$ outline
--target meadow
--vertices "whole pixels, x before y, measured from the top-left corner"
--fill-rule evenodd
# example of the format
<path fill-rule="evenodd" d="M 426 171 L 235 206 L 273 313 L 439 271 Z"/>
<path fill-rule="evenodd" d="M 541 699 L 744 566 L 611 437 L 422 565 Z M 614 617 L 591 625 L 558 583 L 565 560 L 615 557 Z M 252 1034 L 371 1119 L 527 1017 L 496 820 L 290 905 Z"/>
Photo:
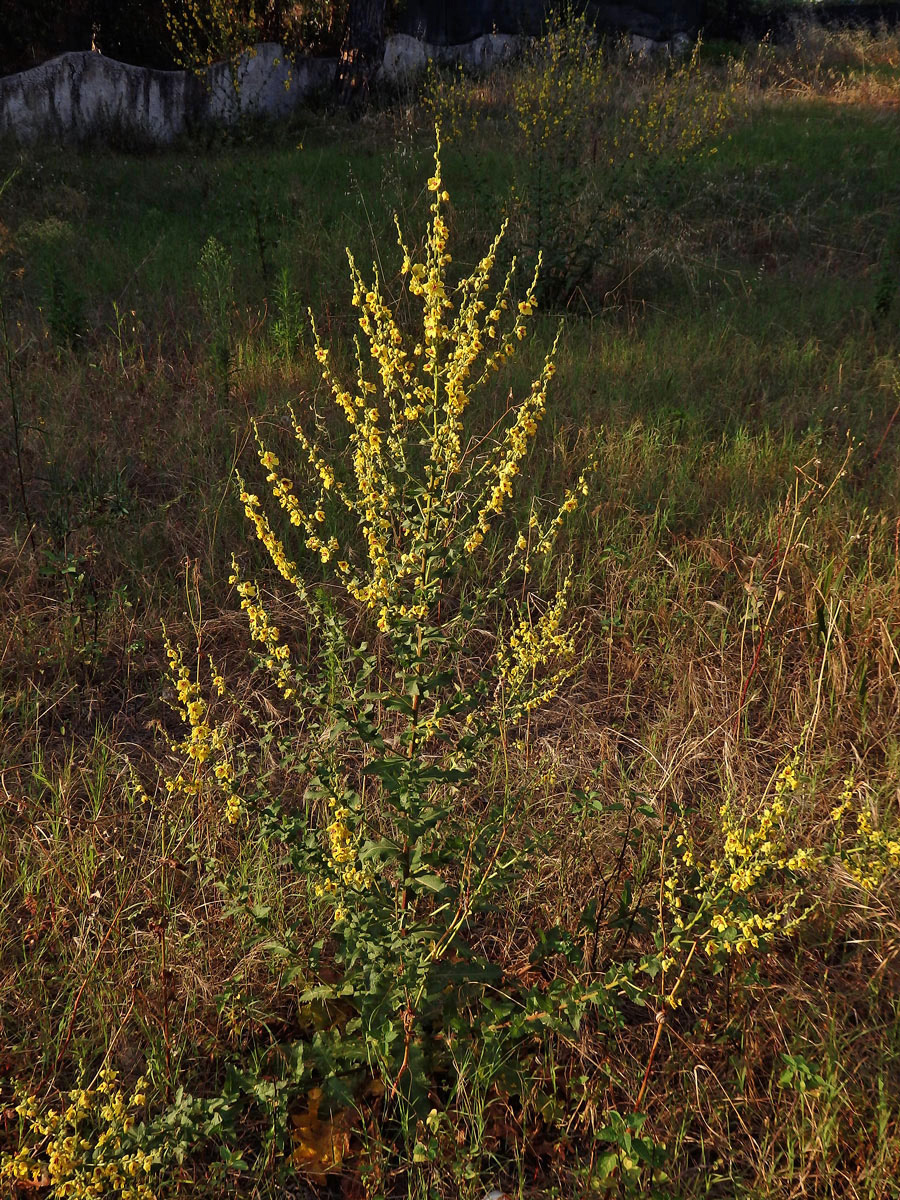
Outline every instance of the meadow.
<path fill-rule="evenodd" d="M 312 108 L 281 129 L 253 123 L 162 152 L 100 146 L 0 150 L 0 647 L 0 1179 L 11 1195 L 454 1197 L 894 1197 L 900 1175 L 900 923 L 900 41 L 889 34 L 827 34 L 807 27 L 790 46 L 706 46 L 687 68 L 556 49 L 483 82 L 432 77 L 420 93 L 387 98 L 358 118 Z M 460 454 L 473 463 L 538 395 L 513 487 L 451 553 L 427 521 L 420 542 L 440 581 L 394 593 L 369 532 L 356 582 L 314 541 L 320 517 L 256 520 L 270 466 L 299 477 L 315 442 L 350 488 L 350 438 L 323 367 L 353 381 L 360 314 L 416 331 L 420 280 L 475 279 L 504 217 L 495 266 L 512 347 L 472 400 Z M 526 569 L 513 555 L 535 511 L 561 514 L 553 546 Z M 437 435 L 407 419 L 410 464 Z M 353 512 L 327 512 L 341 544 L 353 542 Z M 370 486 L 382 516 L 399 503 L 380 476 Z M 452 490 L 434 504 L 448 531 L 458 517 Z M 345 247 L 378 293 L 350 280 Z"/>

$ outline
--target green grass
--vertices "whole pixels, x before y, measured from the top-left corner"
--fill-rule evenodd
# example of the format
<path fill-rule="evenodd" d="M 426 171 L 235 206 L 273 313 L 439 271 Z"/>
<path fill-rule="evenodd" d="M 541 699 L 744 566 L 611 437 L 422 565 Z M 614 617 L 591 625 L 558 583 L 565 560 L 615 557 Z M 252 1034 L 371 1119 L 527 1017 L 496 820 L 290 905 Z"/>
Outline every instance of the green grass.
<path fill-rule="evenodd" d="M 381 263 L 393 294 L 400 295 L 393 211 L 408 230 L 422 228 L 431 141 L 422 118 L 388 107 L 355 124 L 313 113 L 287 132 L 146 156 L 4 149 L 0 178 L 19 169 L 1 200 L 10 249 L 0 261 L 35 549 L 26 541 L 6 389 L 0 438 L 0 1073 L 52 1094 L 108 1060 L 129 1080 L 148 1074 L 153 1105 L 164 1106 L 177 1088 L 212 1096 L 224 1087 L 228 1064 L 278 1078 L 271 1045 L 308 1041 L 327 1014 L 298 1011 L 299 986 L 261 946 L 257 923 L 227 893 L 271 905 L 274 934 L 317 919 L 280 850 L 179 802 L 135 799 L 127 768 L 132 762 L 149 789 L 175 724 L 163 702 L 161 621 L 185 640 L 202 613 L 205 643 L 238 664 L 246 642 L 227 581 L 231 551 L 248 540 L 229 477 L 237 466 L 253 477 L 251 418 L 282 427 L 287 400 L 305 405 L 321 392 L 306 324 L 287 353 L 273 337 L 282 269 L 298 314 L 312 306 L 325 341 L 347 348 L 352 329 L 344 247 Z M 878 317 L 875 302 L 900 193 L 900 133 L 893 110 L 848 87 L 756 87 L 716 155 L 655 175 L 581 300 L 567 311 L 549 412 L 528 470 L 536 492 L 552 495 L 579 473 L 591 430 L 605 431 L 594 496 L 570 534 L 586 662 L 566 697 L 533 721 L 529 751 L 517 764 L 541 847 L 524 886 L 485 935 L 524 970 L 535 931 L 556 922 L 571 928 L 616 858 L 618 816 L 572 818 L 573 789 L 590 777 L 604 800 L 687 804 L 699 839 L 713 837 L 723 794 L 753 806 L 784 754 L 805 735 L 809 778 L 793 818 L 820 837 L 844 775 L 853 770 L 878 821 L 896 828 L 900 705 L 900 415 L 900 296 Z M 630 1112 L 652 1059 L 644 1107 L 654 1139 L 669 1144 L 667 1196 L 891 1196 L 898 1172 L 897 878 L 868 894 L 837 875 L 815 921 L 743 972 L 698 978 L 652 1055 L 653 1013 L 629 1010 L 620 1033 L 551 1043 L 530 1067 L 533 1091 L 513 1104 L 473 1087 L 459 1148 L 446 1144 L 432 1195 L 481 1194 L 500 1180 L 517 1196 L 577 1196 L 607 1107 Z M 456 259 L 474 263 L 508 200 L 509 150 L 490 133 L 445 156 Z M 224 391 L 210 358 L 196 263 L 213 236 L 233 258 L 232 373 Z M 276 1183 L 262 1116 L 254 1109 L 232 1138 L 252 1166 L 256 1195 L 297 1194 Z M 194 1157 L 161 1194 L 249 1194 L 243 1175 Z M 503 412 L 508 386 L 528 386 L 560 317 L 543 313 L 534 339 L 481 416 Z M 343 1195 L 364 1195 L 353 1175 L 381 1154 L 373 1102 L 368 1130 L 354 1144 Z M 653 831 L 643 826 L 628 867 L 640 881 Z M 478 1165 L 472 1182 L 453 1182 L 453 1155 Z M 0 1147 L 17 1142 L 3 1091 Z M 607 928 L 602 945 L 613 955 L 622 931 Z"/>

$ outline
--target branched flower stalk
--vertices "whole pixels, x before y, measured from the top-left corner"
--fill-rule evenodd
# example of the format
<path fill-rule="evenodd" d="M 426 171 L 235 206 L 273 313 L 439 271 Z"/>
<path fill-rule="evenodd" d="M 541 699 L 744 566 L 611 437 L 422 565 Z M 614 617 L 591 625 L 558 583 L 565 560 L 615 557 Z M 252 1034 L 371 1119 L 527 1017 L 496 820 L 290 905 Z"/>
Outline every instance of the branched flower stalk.
<path fill-rule="evenodd" d="M 528 338 L 535 315 L 540 262 L 523 291 L 516 292 L 516 263 L 491 287 L 505 224 L 469 276 L 454 283 L 439 139 L 429 188 L 429 221 L 421 253 L 398 231 L 402 275 L 420 317 L 404 328 L 376 268 L 369 280 L 350 256 L 350 275 L 358 325 L 355 373 L 348 379 L 313 323 L 315 354 L 347 447 L 339 457 L 323 445 L 306 413 L 290 411 L 297 462 L 257 426 L 257 459 L 268 495 L 241 476 L 238 487 L 248 524 L 284 585 L 299 625 L 277 620 L 263 584 L 234 559 L 232 575 L 264 678 L 290 735 L 258 734 L 255 798 L 266 832 L 283 840 L 327 923 L 316 956 L 328 955 L 339 965 L 341 982 L 316 989 L 351 999 L 360 1016 L 359 1056 L 392 1078 L 393 1094 L 422 1084 L 410 1064 L 422 1030 L 474 1001 L 502 973 L 472 950 L 480 913 L 512 882 L 523 854 L 522 797 L 486 781 L 505 730 L 554 697 L 575 666 L 575 641 L 565 619 L 571 577 L 562 569 L 560 587 L 546 604 L 527 589 L 537 561 L 552 559 L 566 521 L 587 495 L 593 457 L 574 486 L 556 504 L 522 498 L 523 469 L 545 415 L 558 334 L 535 381 L 504 418 L 479 437 L 471 427 L 472 403 Z M 225 797 L 229 821 L 251 809 L 250 783 L 238 797 L 233 763 L 242 760 L 211 713 L 217 698 L 201 696 L 201 671 L 189 672 L 178 647 L 169 646 L 172 682 L 187 734 L 173 745 L 182 765 L 168 777 L 169 790 Z M 327 598 L 308 581 L 319 570 L 331 576 Z M 492 650 L 482 630 L 500 624 Z"/>

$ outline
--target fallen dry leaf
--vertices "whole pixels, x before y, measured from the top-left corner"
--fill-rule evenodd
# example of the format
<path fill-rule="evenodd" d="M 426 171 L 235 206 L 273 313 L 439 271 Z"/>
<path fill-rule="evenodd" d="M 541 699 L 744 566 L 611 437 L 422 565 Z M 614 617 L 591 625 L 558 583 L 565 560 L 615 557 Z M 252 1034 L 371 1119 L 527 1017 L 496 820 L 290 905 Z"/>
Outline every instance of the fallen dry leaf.
<path fill-rule="evenodd" d="M 307 1098 L 307 1111 L 291 1116 L 293 1149 L 291 1160 L 296 1169 L 315 1179 L 324 1179 L 326 1175 L 340 1170 L 349 1148 L 349 1139 L 347 1113 L 342 1111 L 323 1119 L 319 1115 L 322 1093 L 320 1088 L 310 1089 Z"/>

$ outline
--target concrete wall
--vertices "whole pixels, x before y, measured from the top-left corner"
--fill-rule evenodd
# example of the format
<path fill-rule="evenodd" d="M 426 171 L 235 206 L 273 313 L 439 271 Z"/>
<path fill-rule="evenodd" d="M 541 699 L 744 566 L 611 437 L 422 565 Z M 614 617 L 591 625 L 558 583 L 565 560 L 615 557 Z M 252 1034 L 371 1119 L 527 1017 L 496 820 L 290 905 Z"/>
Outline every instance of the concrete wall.
<path fill-rule="evenodd" d="M 28 71 L 0 79 L 0 134 L 25 142 L 43 139 L 64 140 L 87 137 L 111 125 L 120 125 L 147 141 L 165 143 L 180 133 L 202 104 L 202 86 L 197 78 L 185 72 L 162 72 L 128 66 L 90 52 L 73 52 L 61 56 Z"/>
<path fill-rule="evenodd" d="M 0 78 L 0 135 L 23 143 L 41 140 L 84 141 L 114 132 L 119 140 L 133 138 L 136 144 L 165 145 L 194 128 L 208 123 L 229 124 L 246 115 L 285 116 L 311 96 L 330 87 L 337 66 L 334 59 L 306 58 L 290 63 L 279 45 L 261 44 L 243 56 L 233 71 L 227 63 L 214 64 L 202 79 L 188 72 L 155 70 L 130 66 L 93 52 L 67 53 L 27 72 Z M 459 62 L 471 70 L 484 70 L 515 52 L 520 40 L 509 35 L 489 34 L 463 46 L 433 46 L 401 34 L 388 39 L 382 75 L 387 82 L 396 83 L 423 68 L 429 59 L 448 64 Z"/>
<path fill-rule="evenodd" d="M 290 64 L 279 46 L 265 43 L 242 57 L 234 72 L 223 62 L 210 68 L 203 79 L 185 71 L 161 71 L 130 66 L 93 52 L 69 52 L 27 72 L 0 78 L 0 134 L 25 143 L 40 140 L 79 141 L 101 136 L 113 129 L 121 136 L 133 136 L 136 142 L 164 145 L 202 123 L 231 123 L 250 112 L 282 117 L 313 92 L 328 85 L 334 73 L 334 60 L 310 59 Z"/>
<path fill-rule="evenodd" d="M 153 70 L 126 65 L 94 52 L 67 53 L 31 70 L 0 78 L 0 136 L 24 142 L 48 139 L 69 141 L 101 138 L 113 129 L 120 139 L 133 138 L 137 144 L 165 144 L 203 123 L 230 123 L 249 113 L 282 117 L 333 81 L 335 60 L 307 58 L 289 63 L 279 45 L 262 44 L 242 58 L 233 74 L 227 63 L 214 65 L 201 80 L 189 72 Z M 382 77 L 394 84 L 424 67 L 429 58 L 443 64 L 459 62 L 471 70 L 484 70 L 513 54 L 521 39 L 524 18 L 530 15 L 536 30 L 548 0 L 476 0 L 464 5 L 455 0 L 406 0 L 404 11 L 407 30 L 387 39 Z M 703 0 L 635 0 L 634 4 L 589 1 L 588 9 L 600 26 L 630 30 L 641 53 L 662 45 L 681 51 L 687 35 L 695 31 Z M 851 11 L 863 21 L 900 11 L 899 7 L 862 3 Z M 846 5 L 822 4 L 816 13 L 833 20 L 848 12 Z M 474 29 L 500 30 L 467 40 Z"/>
<path fill-rule="evenodd" d="M 452 66 L 460 64 L 467 70 L 474 72 L 486 71 L 496 64 L 511 58 L 519 49 L 522 38 L 506 34 L 487 34 L 461 45 L 430 44 L 419 39 L 405 34 L 395 34 L 387 39 L 381 76 L 387 82 L 396 84 L 421 72 L 430 60 L 442 66 Z"/>

